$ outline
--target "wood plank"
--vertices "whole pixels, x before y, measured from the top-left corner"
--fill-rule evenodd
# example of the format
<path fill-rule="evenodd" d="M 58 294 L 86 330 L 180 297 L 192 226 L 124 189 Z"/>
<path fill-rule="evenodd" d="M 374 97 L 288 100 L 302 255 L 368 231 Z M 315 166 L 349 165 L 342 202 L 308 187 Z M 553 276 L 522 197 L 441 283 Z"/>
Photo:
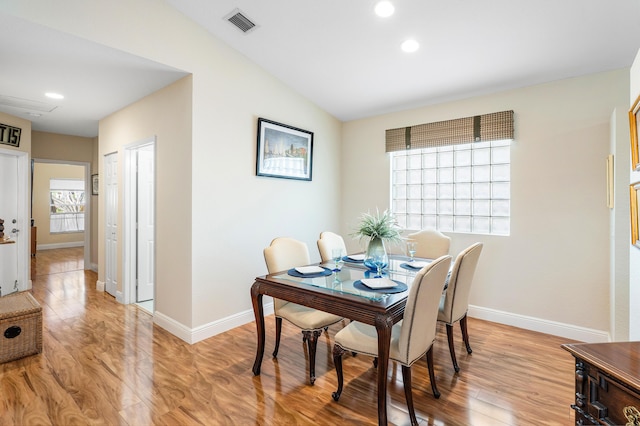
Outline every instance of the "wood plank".
<path fill-rule="evenodd" d="M 335 324 L 319 339 L 316 370 L 317 379 L 314 386 L 307 385 L 308 355 L 299 330 L 285 322 L 278 359 L 272 359 L 275 324 L 273 316 L 266 318 L 267 341 L 261 375 L 256 377 L 251 371 L 256 348 L 255 325 L 250 323 L 191 346 L 153 324 L 152 317 L 137 307 L 118 304 L 109 294 L 95 291 L 96 273 L 82 270 L 82 248 L 39 251 L 32 260 L 33 294 L 43 307 L 44 353 L 0 365 L 0 424 L 234 425 L 239 424 L 273 425 L 374 424 L 377 418 L 376 395 L 376 372 L 370 357 L 344 355 L 345 388 L 339 402 L 332 401 L 331 394 L 337 386 L 332 357 L 332 338 L 344 324 Z M 420 424 L 472 425 L 567 425 L 573 422 L 570 406 L 574 397 L 574 358 L 560 347 L 566 339 L 470 318 L 468 324 L 473 354 L 467 355 L 458 326 L 453 330 L 460 373 L 455 375 L 449 354 L 445 328 L 439 325 L 434 351 L 435 371 L 442 397 L 436 400 L 432 395 L 425 361 L 421 361 L 413 366 L 414 405 Z M 409 424 L 400 366 L 393 363 L 389 365 L 389 421 L 395 425 Z"/>

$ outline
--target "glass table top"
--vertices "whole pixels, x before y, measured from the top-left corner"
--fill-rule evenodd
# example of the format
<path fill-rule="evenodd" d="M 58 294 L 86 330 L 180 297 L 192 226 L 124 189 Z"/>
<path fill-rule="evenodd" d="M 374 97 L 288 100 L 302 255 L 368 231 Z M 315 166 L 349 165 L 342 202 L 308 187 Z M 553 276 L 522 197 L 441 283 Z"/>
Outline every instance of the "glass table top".
<path fill-rule="evenodd" d="M 355 286 L 356 281 L 375 277 L 376 272 L 370 271 L 361 263 L 341 262 L 339 271 L 334 271 L 331 275 L 316 277 L 300 277 L 292 276 L 285 272 L 273 276 L 277 279 L 310 285 L 316 287 L 325 288 L 334 291 L 359 296 L 374 301 L 378 301 L 383 300 L 390 296 L 390 293 L 385 293 L 384 290 L 372 291 L 365 290 L 363 286 Z M 400 257 L 395 257 L 389 259 L 389 267 L 383 271 L 383 277 L 406 284 L 409 289 L 418 270 L 420 269 L 410 269 L 399 266 L 408 262 L 408 258 Z M 331 270 L 335 267 L 333 262 L 320 263 L 321 266 Z M 396 289 L 392 292 L 397 293 Z M 422 262 L 426 259 L 420 259 Z"/>

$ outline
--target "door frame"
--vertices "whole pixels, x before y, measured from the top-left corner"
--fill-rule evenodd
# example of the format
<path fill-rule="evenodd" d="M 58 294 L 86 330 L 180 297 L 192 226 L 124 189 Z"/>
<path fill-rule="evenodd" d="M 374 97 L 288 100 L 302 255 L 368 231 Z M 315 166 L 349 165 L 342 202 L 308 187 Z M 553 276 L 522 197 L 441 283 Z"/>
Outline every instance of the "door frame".
<path fill-rule="evenodd" d="M 16 244 L 18 276 L 19 283 L 18 288 L 21 291 L 32 289 L 32 283 L 30 275 L 30 256 L 29 252 L 30 246 L 30 220 L 29 216 L 30 212 L 29 207 L 30 191 L 29 182 L 30 168 L 29 153 L 24 151 L 4 149 L 6 148 L 0 148 L 0 155 L 17 157 L 17 169 L 18 173 L 17 182 L 17 213 L 19 229 L 23 230 Z"/>
<path fill-rule="evenodd" d="M 91 178 L 91 162 L 84 162 L 60 160 L 33 158 L 34 163 L 44 163 L 77 166 L 84 166 L 85 198 L 85 210 L 85 228 L 83 233 L 84 241 L 83 255 L 84 261 L 84 270 L 96 270 L 97 266 L 92 265 L 90 256 L 91 250 L 91 232 L 92 227 L 91 216 L 91 189 L 92 185 Z"/>
<path fill-rule="evenodd" d="M 124 173 L 123 184 L 124 188 L 123 255 L 123 303 L 126 304 L 136 303 L 137 298 L 136 293 L 137 242 L 136 223 L 135 219 L 137 211 L 137 194 L 135 185 L 136 181 L 136 171 L 133 167 L 135 158 L 136 151 L 143 146 L 152 145 L 154 148 L 154 165 L 157 161 L 157 152 L 156 135 L 124 146 Z M 154 228 L 154 240 L 157 232 Z M 157 173 L 154 177 L 154 182 L 156 182 Z M 154 183 L 154 190 L 158 186 Z M 156 291 L 154 287 L 154 301 Z M 153 206 L 154 212 L 156 206 Z"/>

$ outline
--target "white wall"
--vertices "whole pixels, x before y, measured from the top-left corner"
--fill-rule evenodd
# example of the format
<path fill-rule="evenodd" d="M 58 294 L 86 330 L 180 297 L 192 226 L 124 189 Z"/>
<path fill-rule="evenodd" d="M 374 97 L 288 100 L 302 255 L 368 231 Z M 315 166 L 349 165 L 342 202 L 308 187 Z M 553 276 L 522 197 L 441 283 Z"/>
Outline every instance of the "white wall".
<path fill-rule="evenodd" d="M 471 297 L 473 315 L 580 339 L 595 341 L 607 340 L 609 328 L 609 210 L 606 205 L 605 159 L 609 150 L 609 120 L 614 107 L 626 103 L 628 87 L 628 70 L 618 70 L 459 101 L 345 123 L 342 171 L 344 180 L 341 215 L 346 219 L 342 233 L 349 233 L 362 211 L 387 208 L 389 204 L 389 157 L 384 152 L 384 138 L 386 129 L 512 109 L 515 113 L 515 138 L 511 153 L 512 192 L 511 211 L 511 235 L 507 237 L 453 234 L 451 251 L 453 255 L 477 240 L 485 243 Z M 350 248 L 358 245 L 353 241 L 349 241 Z"/>
<path fill-rule="evenodd" d="M 158 168 L 157 173 L 181 174 L 191 181 L 191 200 L 189 216 L 172 222 L 170 227 L 157 230 L 176 237 L 169 246 L 157 247 L 159 258 L 169 266 L 172 253 L 181 255 L 181 260 L 172 273 L 171 288 L 155 301 L 161 314 L 154 318 L 166 328 L 188 341 L 201 339 L 253 319 L 250 297 L 250 288 L 255 277 L 266 273 L 262 251 L 274 237 L 286 235 L 300 239 L 308 244 L 314 260 L 319 260 L 315 244 L 321 230 L 339 228 L 340 173 L 337 166 L 340 154 L 341 123 L 193 23 L 167 4 L 156 0 L 138 0 L 134 2 L 98 0 L 94 1 L 64 0 L 53 3 L 45 0 L 29 1 L 10 0 L 3 3 L 0 9 L 31 21 L 193 73 L 192 134 L 190 140 L 175 140 L 191 151 L 191 165 L 187 166 L 182 162 L 172 171 Z M 311 182 L 255 177 L 256 129 L 259 116 L 314 132 L 313 178 Z M 131 140 L 122 141 L 100 148 L 101 154 Z M 117 139 L 119 130 L 112 128 L 109 140 Z M 102 249 L 99 254 L 100 264 L 105 263 Z"/>
<path fill-rule="evenodd" d="M 631 247 L 629 261 L 630 266 L 629 279 L 630 286 L 629 291 L 629 308 L 630 312 L 629 321 L 629 340 L 640 340 L 640 309 L 637 308 L 640 306 L 640 250 L 636 247 Z M 629 109 L 640 94 L 640 49 L 630 70 L 630 86 Z M 635 183 L 640 181 L 640 171 L 632 171 L 629 183 Z M 628 238 L 629 243 L 631 238 Z"/>

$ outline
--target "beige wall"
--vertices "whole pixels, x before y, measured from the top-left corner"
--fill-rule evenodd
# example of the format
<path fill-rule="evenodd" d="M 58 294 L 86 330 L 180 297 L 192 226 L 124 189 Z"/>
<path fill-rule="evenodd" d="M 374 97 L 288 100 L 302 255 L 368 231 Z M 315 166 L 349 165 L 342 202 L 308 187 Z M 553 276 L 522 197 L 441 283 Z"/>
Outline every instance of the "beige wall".
<path fill-rule="evenodd" d="M 165 318 L 174 331 L 205 335 L 232 327 L 238 321 L 252 320 L 249 290 L 255 276 L 265 273 L 262 250 L 275 236 L 288 235 L 308 243 L 314 261 L 319 259 L 314 245 L 320 231 L 330 229 L 349 235 L 360 213 L 389 204 L 389 161 L 384 149 L 384 129 L 502 110 L 515 110 L 517 136 L 512 149 L 512 228 L 510 237 L 453 234 L 452 254 L 478 240 L 486 243 L 471 300 L 477 315 L 528 326 L 539 321 L 561 334 L 569 331 L 597 337 L 607 334 L 609 325 L 608 209 L 605 204 L 604 159 L 608 153 L 609 121 L 613 108 L 627 102 L 629 87 L 627 71 L 615 71 L 350 122 L 343 124 L 304 99 L 164 3 L 150 0 L 138 0 L 134 4 L 102 1 L 86 2 L 68 0 L 60 2 L 7 0 L 2 9 L 29 20 L 190 72 L 193 76 L 101 121 L 100 154 L 122 150 L 124 145 L 155 134 L 166 143 L 158 159 L 158 199 L 158 272 L 156 320 Z M 314 131 L 313 182 L 307 182 L 255 177 L 256 122 L 259 116 Z M 167 90 L 177 90 L 178 105 L 184 102 L 186 80 L 192 86 L 190 135 L 182 133 L 186 112 L 167 103 Z M 357 243 L 346 238 L 351 249 Z"/>
<path fill-rule="evenodd" d="M 49 192 L 51 179 L 84 179 L 84 166 L 78 166 L 48 163 L 36 163 L 34 168 L 33 185 L 33 208 L 32 217 L 37 227 L 37 241 L 38 249 L 79 246 L 84 246 L 84 232 L 56 234 L 50 234 L 50 205 Z M 87 188 L 86 195 L 86 199 L 88 202 L 91 195 L 90 188 Z M 89 221 L 85 218 L 85 225 Z"/>
<path fill-rule="evenodd" d="M 191 105 L 192 77 L 185 77 L 177 82 L 101 120 L 99 125 L 100 139 L 100 162 L 104 165 L 104 155 L 116 153 L 118 160 L 118 252 L 118 292 L 123 292 L 122 243 L 124 197 L 125 155 L 126 146 L 156 136 L 156 282 L 155 309 L 174 320 L 186 325 L 191 324 L 190 313 L 192 301 L 191 258 L 191 214 L 192 196 Z M 104 233 L 100 231 L 99 246 L 99 280 L 104 281 L 105 266 Z M 101 211 L 98 228 L 102 230 L 105 226 L 104 217 Z M 104 178 L 100 183 L 103 195 Z"/>
<path fill-rule="evenodd" d="M 92 138 L 46 132 L 32 131 L 33 144 L 32 157 L 38 162 L 56 162 L 68 164 L 89 164 L 90 174 L 99 174 L 97 157 L 98 153 L 98 137 Z M 89 232 L 90 250 L 90 263 L 84 268 L 96 270 L 98 262 L 98 236 L 97 232 L 99 204 L 97 196 L 92 196 L 89 191 L 86 198 L 89 203 L 89 215 L 85 223 Z"/>
<path fill-rule="evenodd" d="M 473 315 L 520 325 L 530 325 L 539 320 L 558 334 L 586 329 L 592 337 L 606 338 L 609 330 L 609 265 L 608 210 L 605 203 L 604 163 L 609 147 L 609 119 L 614 108 L 626 101 L 628 87 L 627 70 L 620 70 L 546 84 L 345 123 L 344 127 L 342 215 L 345 225 L 341 231 L 347 234 L 361 212 L 389 206 L 389 157 L 384 152 L 385 129 L 514 109 L 516 133 L 511 152 L 511 236 L 505 237 L 449 233 L 452 238 L 451 254 L 455 254 L 477 240 L 485 244 L 471 297 Z M 376 186 L 377 191 L 362 190 Z"/>

